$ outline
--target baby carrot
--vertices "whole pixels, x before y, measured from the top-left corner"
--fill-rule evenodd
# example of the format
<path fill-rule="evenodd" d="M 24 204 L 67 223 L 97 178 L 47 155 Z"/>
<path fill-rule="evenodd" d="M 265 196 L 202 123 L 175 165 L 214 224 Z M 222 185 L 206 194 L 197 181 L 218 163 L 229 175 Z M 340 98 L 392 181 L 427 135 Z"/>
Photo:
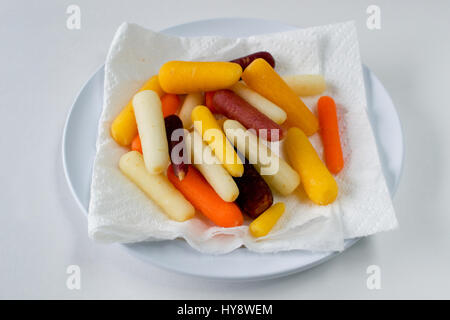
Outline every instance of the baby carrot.
<path fill-rule="evenodd" d="M 340 140 L 339 133 L 335 102 L 330 96 L 322 96 L 318 101 L 318 115 L 320 127 L 320 132 L 324 147 L 325 161 L 328 168 L 332 173 L 337 174 L 342 170 L 344 163 Z"/>
<path fill-rule="evenodd" d="M 177 94 L 165 94 L 161 99 L 162 109 L 164 118 L 170 115 L 174 114 L 178 111 L 180 104 L 180 100 Z"/>
<path fill-rule="evenodd" d="M 155 203 L 161 208 L 162 208 L 169 218 L 179 222 L 187 220 L 195 216 L 195 210 L 191 203 L 172 185 L 164 174 L 151 174 L 146 168 L 143 157 L 141 154 L 135 151 L 131 151 L 121 156 L 119 163 L 119 167 L 123 174 L 135 184 Z"/>
<path fill-rule="evenodd" d="M 172 183 L 196 209 L 203 213 L 208 218 L 218 226 L 223 227 L 234 227 L 242 225 L 243 221 L 243 216 L 237 205 L 233 202 L 227 202 L 221 199 L 219 196 L 198 171 L 191 165 L 184 179 L 180 181 L 173 171 L 172 165 L 170 165 L 167 171 L 167 177 Z"/>
<path fill-rule="evenodd" d="M 323 76 L 318 74 L 300 74 L 296 75 L 283 76 L 282 78 L 295 93 L 300 96 L 308 96 L 317 95 L 323 93 L 326 89 L 326 84 L 325 80 Z"/>
<path fill-rule="evenodd" d="M 150 174 L 158 174 L 164 171 L 169 164 L 169 153 L 165 127 L 160 98 L 157 93 L 151 90 L 146 90 L 136 94 L 133 99 L 133 107 L 137 124 L 139 136 L 140 136 L 144 161 L 146 167 Z"/>
<path fill-rule="evenodd" d="M 311 200 L 317 204 L 322 205 L 326 205 L 332 203 L 336 198 L 338 194 L 338 186 L 333 176 L 318 155 L 308 138 L 302 130 L 292 126 L 288 131 L 284 145 L 286 148 L 288 159 L 301 178 L 302 184 L 306 193 Z"/>
<path fill-rule="evenodd" d="M 274 58 L 269 52 L 265 51 L 259 51 L 261 52 L 256 52 L 249 55 L 232 60 L 230 62 L 238 63 L 242 68 L 243 70 L 249 65 L 257 58 L 261 58 L 265 60 L 270 64 L 272 68 L 275 68 L 275 62 Z"/>
<path fill-rule="evenodd" d="M 308 108 L 305 104 L 297 95 L 264 59 L 258 58 L 247 67 L 242 74 L 242 78 L 249 88 L 255 91 L 283 109 L 287 115 L 286 124 L 290 127 L 297 126 L 309 136 L 317 132 L 319 128 L 318 121 L 316 117 Z"/>
<path fill-rule="evenodd" d="M 193 93 L 186 96 L 178 114 L 183 123 L 184 128 L 189 129 L 192 127 L 192 123 L 191 116 L 192 111 L 196 106 L 205 104 L 204 103 L 204 98 L 202 93 Z"/>
<path fill-rule="evenodd" d="M 208 108 L 209 108 L 212 113 L 216 113 L 216 111 L 213 105 L 213 99 L 215 92 L 216 91 L 210 91 L 205 93 L 205 103 Z"/>
<path fill-rule="evenodd" d="M 249 226 L 249 230 L 251 234 L 255 237 L 261 237 L 267 235 L 272 229 L 283 214 L 285 210 L 285 205 L 281 202 L 275 204 L 269 208 L 254 220 Z"/>
<path fill-rule="evenodd" d="M 175 173 L 180 180 L 183 179 L 188 169 L 188 153 L 185 147 L 185 130 L 187 133 L 187 130 L 183 129 L 183 125 L 181 119 L 176 115 L 170 115 L 164 119 L 166 134 L 169 150 L 169 154 L 172 165 Z"/>
<path fill-rule="evenodd" d="M 142 155 L 142 150 L 141 141 L 138 133 L 133 140 L 131 144 L 131 150 L 140 152 Z"/>
<path fill-rule="evenodd" d="M 194 129 L 199 133 L 200 133 L 203 139 L 211 148 L 216 156 L 228 172 L 234 177 L 238 177 L 242 176 L 244 169 L 242 162 L 231 144 L 227 139 L 214 116 L 206 106 L 199 106 L 195 107 L 191 114 L 191 118 L 194 124 Z"/>
<path fill-rule="evenodd" d="M 159 79 L 161 86 L 166 93 L 186 94 L 189 93 L 213 91 L 230 87 L 240 79 L 242 72 L 242 68 L 239 64 L 230 62 L 201 62 L 179 61 L 168 61 L 159 69 Z"/>

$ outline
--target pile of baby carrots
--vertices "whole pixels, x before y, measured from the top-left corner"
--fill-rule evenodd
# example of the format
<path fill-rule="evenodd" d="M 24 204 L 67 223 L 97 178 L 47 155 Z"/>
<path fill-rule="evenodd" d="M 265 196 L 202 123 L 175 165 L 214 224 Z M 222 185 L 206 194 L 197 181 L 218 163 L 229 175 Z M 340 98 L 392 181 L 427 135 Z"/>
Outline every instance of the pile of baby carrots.
<path fill-rule="evenodd" d="M 259 52 L 227 62 L 205 62 L 169 61 L 160 68 L 159 74 L 151 77 L 134 96 L 111 124 L 111 135 L 118 144 L 132 149 L 120 158 L 119 169 L 166 213 L 169 218 L 180 222 L 193 218 L 197 210 L 220 227 L 235 227 L 243 224 L 243 213 L 253 219 L 249 226 L 250 233 L 256 237 L 266 236 L 284 213 L 285 207 L 282 202 L 273 203 L 273 192 L 283 196 L 293 193 L 301 184 L 309 199 L 320 206 L 332 203 L 337 197 L 338 187 L 333 175 L 340 172 L 344 164 L 339 134 L 335 103 L 331 97 L 323 96 L 317 100 L 317 117 L 303 102 L 301 97 L 319 95 L 326 89 L 325 79 L 320 75 L 306 75 L 280 76 L 275 70 L 275 60 L 269 52 Z M 307 137 L 319 132 L 324 146 L 324 163 L 317 153 Z M 285 140 L 287 159 L 281 159 L 270 147 L 270 142 Z"/>

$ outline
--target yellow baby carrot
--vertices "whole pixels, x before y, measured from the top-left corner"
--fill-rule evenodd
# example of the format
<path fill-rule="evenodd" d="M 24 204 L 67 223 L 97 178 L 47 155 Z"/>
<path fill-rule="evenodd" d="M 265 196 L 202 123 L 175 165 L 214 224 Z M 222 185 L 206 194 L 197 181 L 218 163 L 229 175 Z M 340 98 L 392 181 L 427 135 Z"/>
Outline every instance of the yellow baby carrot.
<path fill-rule="evenodd" d="M 169 61 L 162 66 L 159 72 L 159 78 L 161 86 L 165 92 L 169 93 L 180 94 L 192 93 L 204 91 L 204 92 L 227 88 L 231 86 L 239 80 L 242 73 L 242 69 L 240 65 L 236 63 L 226 62 L 199 62 L 177 61 Z"/>
<path fill-rule="evenodd" d="M 285 210 L 285 204 L 280 202 L 273 205 L 254 220 L 249 226 L 249 230 L 251 234 L 255 237 L 261 237 L 267 235 L 275 225 L 279 219 L 283 214 Z"/>
<path fill-rule="evenodd" d="M 307 195 L 312 201 L 320 205 L 326 205 L 331 203 L 336 199 L 338 192 L 338 186 L 335 180 L 325 165 L 321 160 L 305 134 L 305 133 L 298 128 L 293 127 L 288 130 L 285 144 L 290 162 L 294 168 L 300 175 L 302 184 Z"/>
<path fill-rule="evenodd" d="M 133 109 L 132 98 L 126 106 L 119 114 L 112 123 L 110 132 L 114 140 L 119 144 L 123 146 L 129 146 L 138 132 L 137 127 L 136 121 Z M 164 95 L 164 93 L 159 85 L 158 76 L 156 75 L 150 78 L 139 90 L 139 92 L 146 90 L 152 90 L 156 92 L 160 97 Z"/>

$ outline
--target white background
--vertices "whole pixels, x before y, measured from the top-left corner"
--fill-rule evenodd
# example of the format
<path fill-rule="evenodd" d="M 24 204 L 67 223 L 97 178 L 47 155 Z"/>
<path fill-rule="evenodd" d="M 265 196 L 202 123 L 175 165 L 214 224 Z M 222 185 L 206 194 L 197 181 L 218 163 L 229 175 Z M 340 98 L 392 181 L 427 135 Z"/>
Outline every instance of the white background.
<path fill-rule="evenodd" d="M 0 0 L 0 145 L 1 149 L 0 190 L 0 298 L 140 298 L 157 299 L 234 298 L 271 299 L 332 298 L 450 298 L 450 212 L 449 207 L 450 185 L 450 106 L 448 101 L 450 65 L 450 1 L 248 1 L 182 1 L 178 0 L 108 1 L 73 0 L 69 1 L 12 1 Z M 362 59 L 377 75 L 390 93 L 401 119 L 406 142 L 406 160 L 402 179 L 394 201 L 400 227 L 397 231 L 377 235 L 359 242 L 353 248 L 327 263 L 303 273 L 279 279 L 247 283 L 225 283 L 182 276 L 153 267 L 131 256 L 120 245 L 99 245 L 88 239 L 86 219 L 72 197 L 64 177 L 61 155 L 61 139 L 64 122 L 72 103 L 81 87 L 104 61 L 112 36 L 122 21 L 134 22 L 156 31 L 181 23 L 219 17 L 249 17 L 276 20 L 301 27 L 355 20 L 358 30 Z M 82 290 L 68 290 L 66 286 L 66 267 L 74 263 L 81 267 Z M 369 31 L 366 26 L 366 8 L 371 4 L 380 5 L 382 30 Z M 81 30 L 67 30 L 66 25 L 66 7 L 75 3 L 81 7 Z M 366 268 L 373 263 L 381 267 L 381 290 L 368 290 L 366 286 Z"/>

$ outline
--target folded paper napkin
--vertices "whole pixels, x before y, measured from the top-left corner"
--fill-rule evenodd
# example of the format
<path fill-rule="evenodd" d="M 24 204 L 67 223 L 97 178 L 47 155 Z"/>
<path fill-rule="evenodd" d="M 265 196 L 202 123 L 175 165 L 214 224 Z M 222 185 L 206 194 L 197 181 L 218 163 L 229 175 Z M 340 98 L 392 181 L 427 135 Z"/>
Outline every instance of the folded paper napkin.
<path fill-rule="evenodd" d="M 88 224 L 89 237 L 104 242 L 131 242 L 183 238 L 194 248 L 203 252 L 220 254 L 229 252 L 243 245 L 252 251 L 265 252 L 299 249 L 318 251 L 343 250 L 344 239 L 368 235 L 395 228 L 397 223 L 390 197 L 381 168 L 375 141 L 366 112 L 366 100 L 356 31 L 353 22 L 338 24 L 244 38 L 230 39 L 216 36 L 188 38 L 170 36 L 148 30 L 136 25 L 125 23 L 120 26 L 114 37 L 105 65 L 104 103 L 99 125 L 96 156 L 93 169 Z M 281 74 L 324 74 L 328 88 L 326 94 L 332 96 L 337 104 L 345 166 L 336 178 L 339 186 L 339 196 L 333 204 L 319 207 L 308 200 L 300 186 L 290 197 L 274 196 L 274 202 L 283 201 L 286 205 L 286 211 L 270 234 L 262 238 L 256 239 L 250 236 L 248 230 L 248 221 L 240 228 L 218 228 L 199 213 L 191 220 L 184 222 L 172 221 L 136 186 L 121 173 L 118 167 L 119 158 L 129 150 L 118 145 L 110 136 L 110 126 L 113 120 L 134 94 L 149 77 L 157 73 L 162 64 L 170 60 L 226 61 L 262 50 L 271 52 L 276 61 L 276 70 Z M 310 139 L 321 157 L 323 153 L 319 135 L 315 134 Z M 315 113 L 317 97 L 303 99 Z"/>

